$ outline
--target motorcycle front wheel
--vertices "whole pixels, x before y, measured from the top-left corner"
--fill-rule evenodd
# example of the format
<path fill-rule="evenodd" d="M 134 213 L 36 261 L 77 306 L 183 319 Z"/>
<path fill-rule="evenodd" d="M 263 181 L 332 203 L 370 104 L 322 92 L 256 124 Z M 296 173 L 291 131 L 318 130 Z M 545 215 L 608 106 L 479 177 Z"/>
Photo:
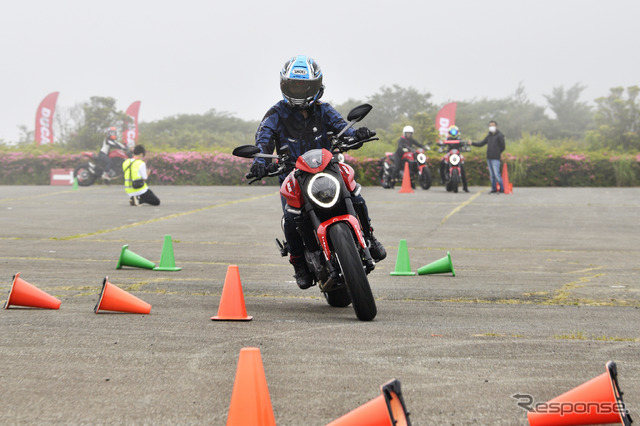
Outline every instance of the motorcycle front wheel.
<path fill-rule="evenodd" d="M 93 184 L 96 180 L 96 176 L 92 174 L 89 168 L 89 164 L 84 164 L 75 168 L 74 172 L 74 176 L 77 180 L 79 186 L 89 186 Z"/>
<path fill-rule="evenodd" d="M 345 307 L 352 303 L 348 291 L 345 285 L 338 288 L 324 293 L 325 298 L 330 306 L 335 307 Z"/>
<path fill-rule="evenodd" d="M 377 313 L 375 301 L 360 257 L 350 228 L 344 223 L 337 223 L 329 228 L 329 235 L 342 272 L 345 283 L 357 318 L 362 321 L 370 321 L 374 319 Z"/>
<path fill-rule="evenodd" d="M 422 171 L 422 172 L 420 176 L 420 184 L 422 188 L 422 189 L 427 190 L 431 187 L 432 181 L 432 177 L 429 168 L 425 166 Z"/>
<path fill-rule="evenodd" d="M 458 192 L 459 180 L 458 170 L 456 169 L 454 169 L 451 175 L 451 190 L 455 193 L 457 193 Z"/>

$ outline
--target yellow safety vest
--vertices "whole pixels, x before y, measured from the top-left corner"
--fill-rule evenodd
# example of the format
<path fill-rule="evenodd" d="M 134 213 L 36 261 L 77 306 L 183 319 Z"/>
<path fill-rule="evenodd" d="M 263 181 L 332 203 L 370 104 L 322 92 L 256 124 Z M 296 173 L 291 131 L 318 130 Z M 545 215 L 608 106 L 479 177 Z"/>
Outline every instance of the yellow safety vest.
<path fill-rule="evenodd" d="M 147 189 L 146 181 L 143 187 L 139 188 L 132 188 L 132 181 L 137 179 L 141 179 L 139 171 L 143 163 L 143 160 L 128 159 L 123 162 L 122 168 L 123 166 L 125 191 L 129 194 L 140 192 Z"/>

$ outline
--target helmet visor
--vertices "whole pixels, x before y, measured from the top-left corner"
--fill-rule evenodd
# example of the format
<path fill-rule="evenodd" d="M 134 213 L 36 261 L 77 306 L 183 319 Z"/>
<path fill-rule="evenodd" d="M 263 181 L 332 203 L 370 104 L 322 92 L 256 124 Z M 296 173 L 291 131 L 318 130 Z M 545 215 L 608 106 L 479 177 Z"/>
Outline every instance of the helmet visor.
<path fill-rule="evenodd" d="M 281 90 L 284 96 L 291 99 L 300 100 L 304 100 L 315 97 L 322 87 L 322 79 L 311 80 L 305 79 L 287 79 L 281 82 Z"/>

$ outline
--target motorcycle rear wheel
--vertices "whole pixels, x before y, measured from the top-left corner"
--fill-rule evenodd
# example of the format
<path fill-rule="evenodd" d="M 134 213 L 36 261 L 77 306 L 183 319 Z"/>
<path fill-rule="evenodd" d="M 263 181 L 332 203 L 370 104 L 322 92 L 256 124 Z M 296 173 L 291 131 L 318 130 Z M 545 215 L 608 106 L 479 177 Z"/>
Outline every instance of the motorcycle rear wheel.
<path fill-rule="evenodd" d="M 374 319 L 377 313 L 377 310 L 374 298 L 356 246 L 352 232 L 345 223 L 337 223 L 329 228 L 329 235 L 340 266 L 347 289 L 357 318 L 362 321 L 370 321 Z"/>
<path fill-rule="evenodd" d="M 393 189 L 395 186 L 395 179 L 388 175 L 385 175 L 382 179 L 382 187 L 386 189 Z"/>
<path fill-rule="evenodd" d="M 89 186 L 93 184 L 96 180 L 96 176 L 92 174 L 89 168 L 89 164 L 84 164 L 75 168 L 74 173 L 74 177 L 77 178 L 78 184 L 80 186 Z"/>

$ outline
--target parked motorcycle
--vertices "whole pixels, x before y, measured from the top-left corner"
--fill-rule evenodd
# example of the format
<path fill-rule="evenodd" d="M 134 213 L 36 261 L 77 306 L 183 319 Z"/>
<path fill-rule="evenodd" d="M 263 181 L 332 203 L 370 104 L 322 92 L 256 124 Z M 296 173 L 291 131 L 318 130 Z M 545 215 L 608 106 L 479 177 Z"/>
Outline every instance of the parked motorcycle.
<path fill-rule="evenodd" d="M 74 172 L 74 176 L 77 180 L 79 186 L 91 186 L 97 179 L 102 177 L 104 171 L 105 165 L 97 153 L 89 152 L 83 152 L 82 155 L 85 162 L 75 168 Z M 123 175 L 122 165 L 125 160 L 131 157 L 131 153 L 126 149 L 114 149 L 110 151 L 109 156 L 111 160 L 111 169 L 109 175 L 109 179 L 105 179 L 106 183 Z"/>
<path fill-rule="evenodd" d="M 394 189 L 396 182 L 395 153 L 390 152 L 386 152 L 384 157 L 380 160 L 380 169 L 379 176 L 380 182 L 382 187 L 386 189 Z"/>
<path fill-rule="evenodd" d="M 287 211 L 295 216 L 304 245 L 304 256 L 310 271 L 329 305 L 336 307 L 352 305 L 358 319 L 364 321 L 373 320 L 378 312 L 367 276 L 375 267 L 361 223 L 367 223 L 367 218 L 360 218 L 350 198 L 359 194 L 362 187 L 355 182 L 354 169 L 344 162 L 343 152 L 361 147 L 363 143 L 379 139 L 372 138 L 357 142 L 351 138 L 343 137 L 344 132 L 366 116 L 372 110 L 372 105 L 364 104 L 353 109 L 347 116 L 348 125 L 337 135 L 331 135 L 331 150 L 323 149 L 310 150 L 297 158 L 294 170 L 290 172 L 281 185 L 280 194 L 285 198 Z M 268 176 L 277 176 L 284 172 L 290 157 L 286 146 L 279 155 L 263 154 L 256 145 L 246 145 L 235 148 L 232 155 L 247 158 L 259 157 L 278 160 L 267 167 Z M 282 256 L 288 255 L 288 242 L 275 240 Z M 250 173 L 244 177 L 251 179 L 250 184 L 258 180 Z"/>
<path fill-rule="evenodd" d="M 446 152 L 442 160 L 445 165 L 445 185 L 447 192 L 452 192 L 457 193 L 459 185 L 462 181 L 462 166 L 464 163 L 464 157 L 460 152 L 470 152 L 469 142 L 457 140 L 447 140 L 438 142 L 439 147 L 438 152 Z"/>
<path fill-rule="evenodd" d="M 404 176 L 404 164 L 409 162 L 409 168 L 411 180 L 411 187 L 415 188 L 414 178 L 415 180 L 417 178 L 423 190 L 427 190 L 431 187 L 432 181 L 432 176 L 429 168 L 426 162 L 427 158 L 424 148 L 417 148 L 415 151 L 404 147 L 400 167 L 398 171 L 399 180 L 402 181 Z"/>

